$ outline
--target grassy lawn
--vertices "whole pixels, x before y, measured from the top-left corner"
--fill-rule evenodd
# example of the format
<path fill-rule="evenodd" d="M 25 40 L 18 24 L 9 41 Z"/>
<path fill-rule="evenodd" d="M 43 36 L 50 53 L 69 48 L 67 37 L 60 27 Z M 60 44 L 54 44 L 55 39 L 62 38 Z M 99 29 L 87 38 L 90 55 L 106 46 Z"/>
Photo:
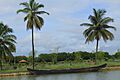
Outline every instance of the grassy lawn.
<path fill-rule="evenodd" d="M 72 68 L 76 68 L 89 67 L 94 65 L 92 64 L 88 64 L 81 62 L 66 62 L 62 63 L 60 62 L 56 64 L 39 64 L 35 67 L 38 69 L 61 69 Z"/>
<path fill-rule="evenodd" d="M 106 61 L 97 61 L 97 64 L 95 65 L 96 64 L 92 64 L 89 62 L 76 62 L 74 61 L 70 62 L 64 61 L 66 62 L 59 62 L 55 64 L 51 63 L 53 62 L 45 63 L 36 63 L 35 68 L 38 69 L 59 69 L 74 68 L 79 68 L 88 67 L 99 65 L 105 63 L 109 64 L 106 66 L 120 66 L 120 61 L 115 62 L 114 60 L 114 62 L 112 61 L 104 62 Z M 17 69 L 10 69 L 8 68 L 4 70 L 0 71 L 0 73 L 8 73 L 19 72 L 23 72 L 27 71 L 27 68 L 32 68 L 32 65 L 31 64 L 27 65 L 28 64 L 24 64 L 20 63 L 22 64 L 17 65 L 19 64 L 15 65 L 17 66 Z M 6 67 L 12 67 L 10 66 L 6 65 L 8 66 Z"/>

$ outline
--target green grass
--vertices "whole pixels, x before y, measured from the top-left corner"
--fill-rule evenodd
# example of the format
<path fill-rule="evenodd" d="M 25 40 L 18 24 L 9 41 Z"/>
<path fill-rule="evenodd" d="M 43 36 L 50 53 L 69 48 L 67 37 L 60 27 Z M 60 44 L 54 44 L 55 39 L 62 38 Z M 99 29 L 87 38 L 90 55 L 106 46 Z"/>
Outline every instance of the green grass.
<path fill-rule="evenodd" d="M 72 63 L 64 62 L 66 63 L 62 63 L 52 64 L 39 64 L 35 67 L 38 69 L 61 69 L 72 68 L 76 68 L 89 67 L 94 65 L 78 62 L 77 63 L 73 62 Z"/>
<path fill-rule="evenodd" d="M 0 74 L 3 73 L 16 73 L 23 72 L 27 72 L 27 70 L 2 70 L 1 72 L 0 70 Z"/>
<path fill-rule="evenodd" d="M 51 63 L 53 62 L 45 63 L 36 63 L 35 65 L 35 69 L 60 69 L 75 68 L 79 68 L 88 67 L 99 65 L 105 63 L 109 64 L 106 66 L 120 66 L 120 61 L 114 62 L 116 61 L 106 61 L 108 62 L 104 61 L 97 61 L 97 64 L 95 65 L 96 64 L 91 64 L 91 63 L 86 61 L 82 62 L 78 62 L 74 61 L 70 62 L 71 61 L 65 61 L 63 62 L 59 62 L 55 64 Z M 32 68 L 32 64 L 26 65 L 28 64 L 24 64 L 20 63 L 22 64 L 16 64 L 17 68 L 17 69 L 10 68 L 12 69 L 10 69 L 8 68 L 12 66 L 8 65 L 7 64 L 7 68 L 4 70 L 0 71 L 0 73 L 6 73 L 21 72 L 26 72 L 27 70 L 27 68 Z M 5 64 L 4 66 L 6 66 Z"/>

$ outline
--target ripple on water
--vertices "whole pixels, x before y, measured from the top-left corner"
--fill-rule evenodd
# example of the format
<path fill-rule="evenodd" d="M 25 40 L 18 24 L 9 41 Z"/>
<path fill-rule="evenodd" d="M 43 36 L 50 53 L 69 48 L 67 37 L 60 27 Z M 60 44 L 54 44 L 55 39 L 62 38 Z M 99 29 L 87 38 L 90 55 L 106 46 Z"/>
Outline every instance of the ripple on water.
<path fill-rule="evenodd" d="M 66 74 L 61 74 L 47 75 L 32 76 L 29 75 L 21 76 L 3 77 L 5 78 L 1 77 L 0 80 L 120 80 L 120 71 L 108 71 L 106 72 L 96 72 L 84 73 L 80 73 Z"/>

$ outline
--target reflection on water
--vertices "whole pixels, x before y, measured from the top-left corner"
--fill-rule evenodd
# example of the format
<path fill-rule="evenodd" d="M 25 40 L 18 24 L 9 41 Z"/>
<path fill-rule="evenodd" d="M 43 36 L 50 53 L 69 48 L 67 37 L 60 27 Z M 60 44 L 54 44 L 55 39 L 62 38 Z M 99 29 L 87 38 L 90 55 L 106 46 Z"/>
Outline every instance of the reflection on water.
<path fill-rule="evenodd" d="M 29 76 L 27 75 L 28 76 L 23 76 L 9 77 L 0 78 L 0 80 L 120 80 L 120 71 L 112 71 L 108 72 L 97 72 L 83 73 L 69 74 L 62 74 L 48 75 L 33 76 Z"/>

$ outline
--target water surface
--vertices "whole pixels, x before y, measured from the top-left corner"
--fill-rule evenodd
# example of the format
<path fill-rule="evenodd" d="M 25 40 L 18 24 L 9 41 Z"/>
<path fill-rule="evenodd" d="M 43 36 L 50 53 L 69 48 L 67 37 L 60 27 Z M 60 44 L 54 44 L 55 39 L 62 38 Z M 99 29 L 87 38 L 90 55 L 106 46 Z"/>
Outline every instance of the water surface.
<path fill-rule="evenodd" d="M 108 72 L 96 72 L 82 73 L 67 74 L 58 74 L 50 75 L 32 76 L 34 75 L 31 76 L 27 75 L 23 76 L 19 76 L 9 77 L 0 78 L 0 80 L 120 80 L 120 71 L 108 71 L 110 72 L 106 71 Z"/>

